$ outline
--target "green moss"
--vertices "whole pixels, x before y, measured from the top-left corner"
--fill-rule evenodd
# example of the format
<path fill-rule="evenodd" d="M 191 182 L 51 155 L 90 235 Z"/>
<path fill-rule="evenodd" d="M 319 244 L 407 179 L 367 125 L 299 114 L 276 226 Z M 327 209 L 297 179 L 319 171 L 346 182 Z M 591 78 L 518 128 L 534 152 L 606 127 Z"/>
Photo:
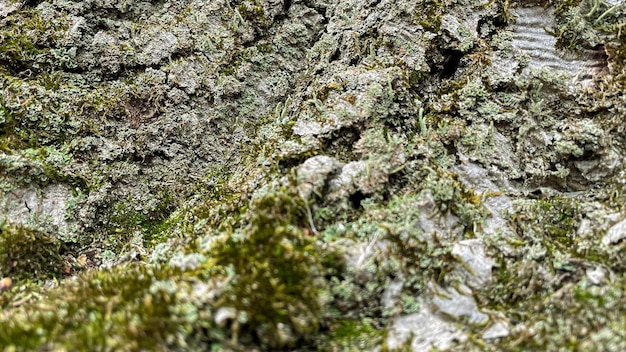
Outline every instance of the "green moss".
<path fill-rule="evenodd" d="M 0 136 L 6 143 L 8 149 L 18 149 L 28 147 L 38 147 L 56 142 L 62 142 L 75 131 L 75 126 L 68 122 L 68 115 L 60 110 L 61 102 L 53 91 L 46 90 L 38 80 L 24 80 L 13 77 L 4 77 L 0 79 L 2 87 L 2 95 L 0 99 L 0 105 L 4 107 L 6 120 L 1 129 Z M 48 86 L 54 85 L 50 82 L 43 82 Z"/>
<path fill-rule="evenodd" d="M 15 145 L 15 136 L 12 135 L 16 124 L 16 119 L 14 115 L 11 110 L 5 106 L 0 101 L 0 139 L 2 142 L 2 150 L 6 152 L 10 152 Z"/>
<path fill-rule="evenodd" d="M 11 316 L 0 319 L 0 344 L 8 348 L 17 348 L 21 350 L 45 350 L 50 349 L 81 350 L 86 347 L 98 349 L 107 348 L 121 351 L 146 350 L 164 350 L 168 345 L 167 338 L 176 332 L 185 330 L 185 319 L 172 311 L 169 305 L 177 299 L 175 282 L 170 282 L 170 289 L 157 283 L 167 283 L 167 277 L 174 275 L 173 271 L 146 267 L 120 267 L 114 270 L 93 272 L 81 277 L 75 282 L 67 282 L 59 289 L 50 292 L 46 301 L 27 305 L 12 312 Z"/>
<path fill-rule="evenodd" d="M 306 206 L 296 192 L 282 189 L 252 202 L 246 220 L 247 224 L 240 233 L 234 233 L 212 251 L 212 255 L 216 260 L 216 264 L 233 273 L 229 286 L 218 306 L 233 307 L 238 311 L 238 318 L 245 323 L 242 327 L 233 329 L 235 335 L 247 333 L 255 334 L 263 346 L 274 348 L 292 344 L 295 340 L 289 334 L 285 335 L 285 328 L 297 335 L 314 332 L 318 328 L 321 309 L 319 295 L 319 255 L 310 233 L 304 211 Z"/>
<path fill-rule="evenodd" d="M 341 351 L 361 351 L 373 349 L 381 343 L 383 331 L 372 326 L 372 321 L 367 319 L 357 320 L 340 319 L 330 323 L 330 333 L 328 345 L 323 346 L 324 350 Z"/>
<path fill-rule="evenodd" d="M 252 202 L 249 208 L 241 209 L 241 229 L 234 232 L 224 232 L 232 222 L 222 222 L 224 229 L 210 236 L 228 235 L 222 242 L 217 241 L 206 256 L 197 252 L 198 247 L 194 241 L 182 250 L 173 264 L 150 265 L 143 263 L 84 273 L 75 280 L 64 281 L 38 302 L 33 301 L 11 310 L 11 314 L 0 317 L 0 345 L 19 350 L 79 350 L 85 346 L 97 349 L 128 351 L 142 350 L 201 349 L 219 348 L 223 344 L 239 351 L 241 344 L 259 344 L 268 349 L 291 345 L 301 336 L 316 331 L 320 322 L 321 304 L 319 294 L 321 288 L 319 254 L 307 225 L 303 202 L 292 190 L 280 189 Z M 237 321 L 227 327 L 216 326 L 215 310 L 236 308 Z M 15 301 L 17 295 L 12 288 L 10 295 L 2 296 L 2 304 Z"/>
<path fill-rule="evenodd" d="M 255 28 L 259 29 L 266 29 L 271 25 L 271 21 L 265 17 L 265 13 L 263 7 L 256 1 L 245 1 L 241 4 L 236 6 L 236 9 L 239 15 L 247 22 L 252 23 Z"/>
<path fill-rule="evenodd" d="M 30 35 L 19 29 L 19 26 L 15 26 L 14 31 L 8 32 L 9 35 L 3 38 L 0 48 L 0 59 L 8 63 L 12 63 L 13 68 L 18 69 L 23 68 L 23 66 L 32 62 L 40 52 L 40 50 L 37 45 L 37 36 Z"/>
<path fill-rule="evenodd" d="M 612 32 L 615 44 L 607 49 L 614 65 L 614 74 L 615 80 L 618 86 L 616 87 L 618 91 L 623 89 L 626 84 L 626 23 L 622 22 L 614 25 Z"/>
<path fill-rule="evenodd" d="M 110 221 L 108 241 L 108 249 L 118 252 L 127 246 L 134 232 L 138 231 L 142 234 L 143 244 L 149 248 L 154 246 L 167 240 L 167 231 L 177 223 L 177 218 L 171 218 L 170 214 L 177 209 L 177 205 L 173 196 L 165 190 L 155 196 L 155 205 L 149 209 L 136 208 L 136 200 L 132 199 L 118 202 L 114 204 L 114 210 L 109 217 Z"/>
<path fill-rule="evenodd" d="M 460 218 L 467 229 L 472 229 L 474 225 L 480 224 L 482 220 L 489 212 L 482 206 L 482 195 L 477 193 L 473 190 L 467 188 L 461 183 L 456 174 L 446 171 L 442 168 L 435 166 L 435 169 L 425 168 L 426 174 L 422 186 L 424 192 L 430 192 L 439 206 L 439 210 L 443 213 L 451 212 Z"/>
<path fill-rule="evenodd" d="M 63 16 L 49 20 L 42 18 L 38 10 L 32 9 L 25 9 L 8 16 L 8 20 L 4 25 L 2 29 L 2 35 L 0 38 L 0 61 L 6 64 L 7 67 L 16 72 L 29 69 L 38 71 L 41 69 L 40 64 L 46 64 L 45 56 L 51 55 L 48 48 L 54 45 L 65 33 L 69 25 L 67 19 Z"/>
<path fill-rule="evenodd" d="M 530 304 L 523 303 L 517 306 L 523 315 L 508 314 L 509 318 L 521 319 L 526 322 L 519 325 L 514 333 L 496 344 L 498 349 L 523 351 L 534 350 L 560 350 L 583 351 L 589 350 L 608 351 L 619 351 L 626 348 L 623 337 L 625 325 L 621 318 L 626 311 L 623 302 L 624 296 L 623 279 L 620 275 L 618 282 L 608 286 L 599 286 L 589 285 L 584 279 L 577 283 L 563 283 L 557 292 L 543 287 L 544 294 L 539 297 L 529 296 L 520 300 L 531 302 Z"/>
<path fill-rule="evenodd" d="M 576 248 L 575 244 L 576 236 L 575 231 L 577 227 L 580 211 L 578 205 L 570 199 L 564 198 L 553 198 L 544 200 L 530 201 L 525 202 L 518 210 L 513 220 L 514 226 L 518 229 L 521 236 L 533 242 L 539 243 L 551 253 L 560 252 L 571 254 L 576 254 Z"/>
<path fill-rule="evenodd" d="M 163 244 L 151 256 L 159 265 L 140 264 L 81 274 L 44 293 L 21 283 L 0 296 L 1 307 L 11 307 L 0 319 L 0 345 L 27 350 L 78 350 L 87 346 L 103 350 L 219 350 L 286 349 L 307 344 L 319 350 L 371 350 L 381 345 L 382 329 L 395 314 L 415 313 L 427 283 L 451 284 L 458 264 L 450 251 L 459 238 L 479 236 L 486 241 L 499 241 L 479 232 L 485 214 L 482 195 L 464 186 L 448 168 L 461 153 L 494 173 L 501 165 L 494 161 L 496 130 L 515 144 L 511 153 L 524 158 L 522 120 L 536 120 L 547 133 L 570 131 L 553 125 L 558 120 L 586 133 L 581 137 L 552 145 L 550 153 L 536 152 L 555 162 L 569 156 L 585 158 L 606 137 L 565 119 L 582 120 L 579 113 L 570 114 L 566 99 L 550 100 L 549 92 L 563 90 L 564 81 L 520 83 L 494 88 L 474 83 L 489 61 L 490 48 L 475 53 L 469 70 L 461 57 L 458 82 L 441 83 L 440 73 L 413 69 L 402 60 L 428 57 L 433 68 L 448 59 L 430 34 L 406 45 L 403 25 L 384 24 L 384 35 L 371 30 L 357 38 L 333 37 L 328 48 L 342 56 L 340 62 L 296 62 L 275 47 L 302 53 L 301 43 L 281 46 L 274 35 L 295 24 L 313 32 L 317 19 L 313 9 L 301 7 L 290 11 L 306 22 L 279 16 L 275 32 L 257 0 L 230 0 L 230 12 L 211 5 L 211 13 L 187 9 L 178 18 L 197 17 L 197 23 L 172 32 L 181 42 L 202 31 L 229 51 L 176 52 L 175 57 L 192 55 L 193 68 L 206 82 L 184 106 L 171 106 L 175 99 L 164 98 L 175 81 L 168 74 L 171 64 L 148 69 L 170 77 L 150 88 L 136 84 L 133 53 L 123 54 L 125 83 L 108 76 L 111 81 L 86 88 L 80 81 L 95 73 L 88 68 L 82 74 L 53 71 L 71 69 L 72 49 L 55 41 L 56 24 L 49 28 L 37 15 L 25 23 L 27 11 L 8 18 L 0 49 L 0 61 L 5 61 L 0 102 L 1 149 L 30 159 L 26 176 L 66 183 L 74 182 L 63 172 L 81 172 L 92 192 L 84 203 L 85 230 L 75 236 L 88 242 L 102 234 L 110 234 L 112 248 L 120 252 L 135 236 L 143 238 L 146 250 L 175 236 L 191 243 L 180 249 Z M 622 260 L 582 242 L 575 233 L 582 211 L 573 200 L 556 198 L 535 200 L 513 210 L 514 246 L 501 260 L 492 292 L 481 297 L 480 307 L 493 307 L 518 324 L 502 349 L 585 348 L 583 327 L 601 324 L 619 338 L 624 295 L 618 290 L 603 292 L 576 282 L 586 280 L 567 256 L 609 265 Z M 191 210 L 181 209 L 168 185 L 161 195 L 116 197 L 124 191 L 141 192 L 135 187 L 154 175 L 147 189 L 158 189 L 160 166 L 148 160 L 130 160 L 140 148 L 123 119 L 132 117 L 124 107 L 155 103 L 165 114 L 151 128 L 189 108 L 195 111 L 202 125 L 221 113 L 248 124 L 239 135 L 240 122 L 223 131 L 217 121 L 214 135 L 192 137 L 189 144 L 173 141 L 183 132 L 170 122 L 156 133 L 164 132 L 163 141 L 178 144 L 158 157 L 174 172 L 206 175 L 197 185 L 172 185 L 191 197 L 186 204 Z M 322 152 L 345 162 L 362 160 L 383 178 L 371 178 L 372 193 L 354 195 L 342 208 L 322 203 L 311 220 L 309 206 L 289 187 L 268 186 L 268 178 L 278 178 L 313 154 Z M 338 96 L 365 109 L 359 119 L 330 136 L 320 136 L 323 151 L 309 149 L 279 161 L 280 144 L 290 137 L 301 105 L 310 92 L 318 92 L 309 102 L 327 116 L 332 107 L 324 104 Z M 438 34 L 443 16 L 453 7 L 468 9 L 471 3 L 434 0 L 399 6 L 416 6 L 410 16 L 426 30 Z M 286 92 L 256 95 L 255 88 L 274 76 L 274 66 L 286 67 L 295 102 L 279 105 L 269 115 L 263 102 L 277 103 Z M 315 89 L 315 82 L 329 82 L 363 66 L 373 79 L 381 68 L 398 66 L 388 80 L 372 86 L 357 100 L 358 85 L 332 82 Z M 93 28 L 87 11 L 87 30 L 80 26 L 80 37 L 101 30 L 133 41 L 140 27 L 131 14 L 118 21 L 115 13 Z M 598 20 L 608 9 L 603 2 L 594 16 L 573 9 L 578 5 L 571 1 L 558 10 L 574 10 L 560 39 L 566 47 L 585 42 L 575 26 Z M 508 0 L 484 3 L 476 19 L 481 35 L 508 21 Z M 190 148 L 231 132 L 247 151 L 212 155 L 206 148 L 194 154 Z M 393 279 L 404 282 L 401 296 L 393 307 L 381 307 L 381 297 Z M 360 245 L 371 245 L 372 252 L 357 265 L 346 265 L 344 255 L 328 249 L 361 250 Z M 227 37 L 213 30 L 219 16 L 246 36 Z M 42 234 L 33 237 L 53 253 L 44 257 L 58 259 L 59 243 Z M 341 33 L 330 3 L 315 9 Z M 232 96 L 218 96 L 214 81 L 237 86 Z M 20 285 L 40 301 L 24 304 L 18 292 Z M 50 276 L 44 261 L 36 276 L 26 275 L 23 282 Z M 93 140 L 124 149 L 109 156 Z M 108 197 L 99 192 L 100 185 L 112 185 L 116 196 Z M 528 180 L 525 174 L 512 176 L 514 189 Z M 624 33 L 617 32 L 622 44 L 615 58 L 624 61 Z M 623 286 L 622 269 L 615 263 L 616 287 Z M 178 161 L 180 156 L 192 155 L 189 169 Z M 11 268 L 14 262 L 0 264 L 0 278 Z M 388 17 L 407 20 L 393 8 Z M 253 36 L 246 49 L 236 41 Z M 208 174 L 205 165 L 214 162 L 220 166 Z M 347 8 L 345 19 L 361 21 Z M 330 280 L 327 304 L 321 292 Z M 216 319 L 216 311 L 230 312 L 225 319 Z M 176 16 L 177 6 L 169 6 L 166 14 Z M 102 252 L 102 241 L 89 247 Z M 431 221 L 429 233 L 419 226 Z M 622 116 L 619 104 L 613 104 L 617 116 Z M 611 11 L 602 19 L 615 21 Z M 24 77 L 26 69 L 32 69 L 33 77 Z M 89 58 L 91 48 L 80 49 Z M 272 177 L 260 176 L 269 168 Z M 110 251 L 101 256 L 117 257 Z"/>
<path fill-rule="evenodd" d="M 441 23 L 442 18 L 447 8 L 447 3 L 443 0 L 427 0 L 419 3 L 419 5 L 417 8 L 418 12 L 416 15 L 419 24 L 427 30 L 434 33 L 438 33 L 440 29 Z"/>
<path fill-rule="evenodd" d="M 44 278 L 58 276 L 63 273 L 64 262 L 59 253 L 60 249 L 60 242 L 55 239 L 48 234 L 43 232 L 20 225 L 5 223 L 0 224 L 0 277 L 8 276 L 18 280 L 29 278 Z"/>
<path fill-rule="evenodd" d="M 484 305 L 505 313 L 508 318 L 518 322 L 511 335 L 497 343 L 498 348 L 509 350 L 559 349 L 576 350 L 589 350 L 604 346 L 601 350 L 616 351 L 624 349 L 621 338 L 624 325 L 621 317 L 624 313 L 623 294 L 624 267 L 614 254 L 605 252 L 594 235 L 589 238 L 576 233 L 585 205 L 574 199 L 562 197 L 552 197 L 538 200 L 526 200 L 516 203 L 512 225 L 522 240 L 516 243 L 516 250 L 520 253 L 514 258 L 500 257 L 494 283 L 485 288 L 478 296 Z M 608 281 L 609 271 L 613 271 L 611 282 L 599 282 L 592 280 L 589 272 L 592 268 L 605 273 Z"/>
<path fill-rule="evenodd" d="M 0 309 L 3 309 L 7 313 L 9 309 L 13 309 L 31 302 L 42 299 L 46 297 L 45 289 L 41 286 L 41 280 L 35 279 L 34 280 L 28 279 L 22 279 L 14 281 L 12 280 L 10 287 L 0 290 Z"/>

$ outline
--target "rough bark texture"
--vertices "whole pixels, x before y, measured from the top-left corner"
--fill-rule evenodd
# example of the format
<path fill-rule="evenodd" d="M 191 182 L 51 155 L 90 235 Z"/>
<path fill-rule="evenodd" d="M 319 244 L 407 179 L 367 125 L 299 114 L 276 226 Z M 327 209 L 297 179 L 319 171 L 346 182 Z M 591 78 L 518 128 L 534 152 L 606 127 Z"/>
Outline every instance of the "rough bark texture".
<path fill-rule="evenodd" d="M 626 266 L 622 259 L 626 228 L 624 163 L 626 159 L 626 2 L 614 0 L 520 2 L 469 0 L 205 0 L 153 1 L 99 0 L 49 2 L 0 0 L 0 212 L 0 345 L 9 350 L 203 350 L 220 351 L 285 350 L 303 351 L 484 350 L 626 350 Z"/>

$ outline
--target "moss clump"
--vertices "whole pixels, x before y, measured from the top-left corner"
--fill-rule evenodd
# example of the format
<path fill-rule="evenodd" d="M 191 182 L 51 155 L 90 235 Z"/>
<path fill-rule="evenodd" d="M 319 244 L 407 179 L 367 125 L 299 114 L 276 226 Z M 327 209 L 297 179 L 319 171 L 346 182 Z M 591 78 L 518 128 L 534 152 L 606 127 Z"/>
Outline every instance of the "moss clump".
<path fill-rule="evenodd" d="M 54 58 L 53 53 L 48 49 L 60 42 L 70 24 L 66 16 L 62 16 L 49 20 L 42 17 L 39 11 L 32 9 L 26 9 L 9 16 L 4 24 L 3 34 L 0 40 L 0 61 L 4 64 L 3 66 L 17 73 L 23 70 L 37 70 L 41 68 L 41 64 L 45 64 L 47 58 Z"/>
<path fill-rule="evenodd" d="M 57 289 L 51 291 L 46 299 L 13 310 L 10 315 L 0 318 L 0 345 L 21 350 L 81 350 L 88 346 L 92 349 L 125 351 L 148 350 L 167 350 L 175 339 L 171 338 L 176 330 L 180 332 L 186 331 L 186 317 L 169 306 L 179 299 L 177 283 L 166 278 L 180 275 L 167 268 L 156 268 L 148 266 L 127 266 L 104 271 L 92 272 L 79 278 L 73 282 L 66 282 Z"/>
<path fill-rule="evenodd" d="M 518 230 L 520 235 L 531 244 L 536 243 L 541 243 L 542 247 L 548 250 L 549 254 L 553 254 L 559 252 L 576 255 L 576 230 L 580 211 L 578 205 L 574 202 L 566 198 L 555 197 L 555 198 L 545 200 L 527 201 L 521 203 L 516 214 L 513 219 L 513 224 Z"/>
<path fill-rule="evenodd" d="M 374 349 L 382 340 L 383 331 L 372 326 L 372 322 L 368 319 L 357 320 L 339 319 L 331 323 L 330 340 L 327 345 L 323 346 L 324 350 L 341 351 L 361 351 Z"/>
<path fill-rule="evenodd" d="M 292 190 L 280 189 L 252 202 L 250 206 L 232 214 L 233 222 L 225 222 L 221 229 L 210 236 L 214 244 L 206 253 L 193 242 L 183 248 L 171 248 L 179 255 L 169 263 L 154 265 L 140 263 L 84 273 L 75 280 L 67 280 L 45 294 L 41 300 L 21 305 L 0 318 L 0 345 L 21 350 L 79 350 L 85 346 L 98 349 L 126 351 L 147 350 L 209 350 L 229 345 L 235 350 L 244 350 L 244 346 L 260 346 L 265 349 L 283 348 L 292 345 L 307 334 L 318 330 L 322 308 L 319 295 L 322 287 L 320 255 L 307 228 L 305 204 Z M 15 285 L 0 302 L 4 305 L 19 296 Z M 236 320 L 219 318 L 222 311 L 236 311 Z M 215 241 L 214 235 L 226 237 L 223 242 Z M 239 220 L 236 230 L 226 228 Z M 225 327 L 225 321 L 233 322 Z"/>
<path fill-rule="evenodd" d="M 385 222 L 382 226 L 387 233 L 385 238 L 393 244 L 390 248 L 390 254 L 394 259 L 406 279 L 404 283 L 404 289 L 414 295 L 422 293 L 431 279 L 442 283 L 447 273 L 453 270 L 456 261 L 451 253 L 455 238 L 446 238 L 426 233 L 423 229 L 422 215 L 424 211 L 433 211 L 428 215 L 433 219 L 443 219 L 448 210 L 420 208 L 420 203 L 429 198 L 427 190 L 420 196 L 409 195 L 402 197 L 393 197 L 385 211 Z M 468 223 L 463 229 L 468 233 L 472 230 L 472 224 Z M 408 304 L 402 310 L 407 312 Z"/>
<path fill-rule="evenodd" d="M 321 311 L 321 306 L 319 296 L 319 281 L 316 276 L 319 272 L 318 254 L 307 226 L 304 201 L 292 191 L 282 189 L 252 202 L 242 232 L 233 234 L 215 248 L 214 254 L 218 266 L 233 273 L 232 280 L 219 305 L 226 307 L 234 307 L 238 313 L 238 321 L 244 321 L 244 325 L 239 328 L 233 325 L 233 334 L 249 334 L 254 338 L 259 339 L 262 346 L 276 348 L 294 343 L 297 337 L 317 330 Z"/>
<path fill-rule="evenodd" d="M 0 223 L 0 277 L 7 276 L 15 279 L 36 278 L 41 278 L 61 275 L 64 262 L 59 253 L 60 243 L 49 235 L 43 232 L 23 226 L 7 223 Z"/>
<path fill-rule="evenodd" d="M 613 29 L 614 39 L 614 45 L 607 48 L 613 65 L 614 79 L 619 85 L 616 89 L 623 91 L 626 84 L 626 22 L 622 22 L 622 23 L 615 25 Z"/>
<path fill-rule="evenodd" d="M 173 196 L 164 190 L 155 196 L 156 200 L 153 206 L 148 209 L 142 209 L 138 210 L 134 208 L 134 204 L 135 200 L 131 199 L 118 202 L 113 206 L 114 210 L 111 215 L 109 233 L 110 237 L 115 239 L 112 250 L 117 251 L 121 250 L 121 247 L 127 245 L 132 233 L 138 231 L 142 233 L 145 244 L 151 247 L 166 240 L 164 233 L 175 224 L 176 220 L 170 218 L 171 213 L 175 210 L 177 205 Z"/>
<path fill-rule="evenodd" d="M 576 351 L 622 351 L 626 346 L 623 338 L 625 325 L 623 317 L 626 312 L 624 289 L 624 278 L 621 272 L 612 285 L 592 285 L 588 279 L 575 274 L 563 281 L 547 283 L 536 281 L 542 275 L 536 267 L 516 267 L 507 269 L 512 275 L 506 284 L 510 290 L 508 299 L 517 301 L 509 306 L 507 316 L 513 320 L 522 321 L 511 335 L 496 343 L 493 349 L 520 351 L 538 350 L 555 351 L 559 350 Z M 514 290 L 511 286 L 517 286 Z"/>
<path fill-rule="evenodd" d="M 243 1 L 242 3 L 236 6 L 236 10 L 239 16 L 240 16 L 247 22 L 251 23 L 255 29 L 260 32 L 270 27 L 272 23 L 271 18 L 267 18 L 264 10 L 262 6 L 257 3 L 257 1 Z"/>
<path fill-rule="evenodd" d="M 420 24 L 427 30 L 434 33 L 438 33 L 440 29 L 441 24 L 441 20 L 446 10 L 447 6 L 446 1 L 442 0 L 428 0 L 421 2 L 418 8 L 419 13 L 417 17 L 420 19 Z"/>
<path fill-rule="evenodd" d="M 3 36 L 0 45 L 0 60 L 6 63 L 10 63 L 9 67 L 15 68 L 19 69 L 32 62 L 40 53 L 40 44 L 42 44 L 43 36 L 41 36 L 45 31 L 45 22 L 34 13 L 23 12 L 18 15 L 9 17 L 15 21 L 15 25 L 11 27 L 12 31 L 5 31 L 6 35 Z M 25 23 L 25 25 L 17 25 L 17 23 Z"/>

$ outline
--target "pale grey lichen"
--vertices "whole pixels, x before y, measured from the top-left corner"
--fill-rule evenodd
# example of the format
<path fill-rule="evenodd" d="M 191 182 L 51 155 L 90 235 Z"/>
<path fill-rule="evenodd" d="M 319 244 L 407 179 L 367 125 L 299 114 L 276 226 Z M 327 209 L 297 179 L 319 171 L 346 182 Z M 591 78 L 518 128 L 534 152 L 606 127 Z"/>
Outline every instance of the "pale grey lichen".
<path fill-rule="evenodd" d="M 389 331 L 387 339 L 387 345 L 390 350 L 399 349 L 403 346 L 408 346 L 412 351 L 416 351 L 434 349 L 446 350 L 451 348 L 453 344 L 466 341 L 467 337 L 460 329 L 453 324 L 446 321 L 428 309 L 421 309 L 420 313 L 403 316 L 394 319 Z"/>

